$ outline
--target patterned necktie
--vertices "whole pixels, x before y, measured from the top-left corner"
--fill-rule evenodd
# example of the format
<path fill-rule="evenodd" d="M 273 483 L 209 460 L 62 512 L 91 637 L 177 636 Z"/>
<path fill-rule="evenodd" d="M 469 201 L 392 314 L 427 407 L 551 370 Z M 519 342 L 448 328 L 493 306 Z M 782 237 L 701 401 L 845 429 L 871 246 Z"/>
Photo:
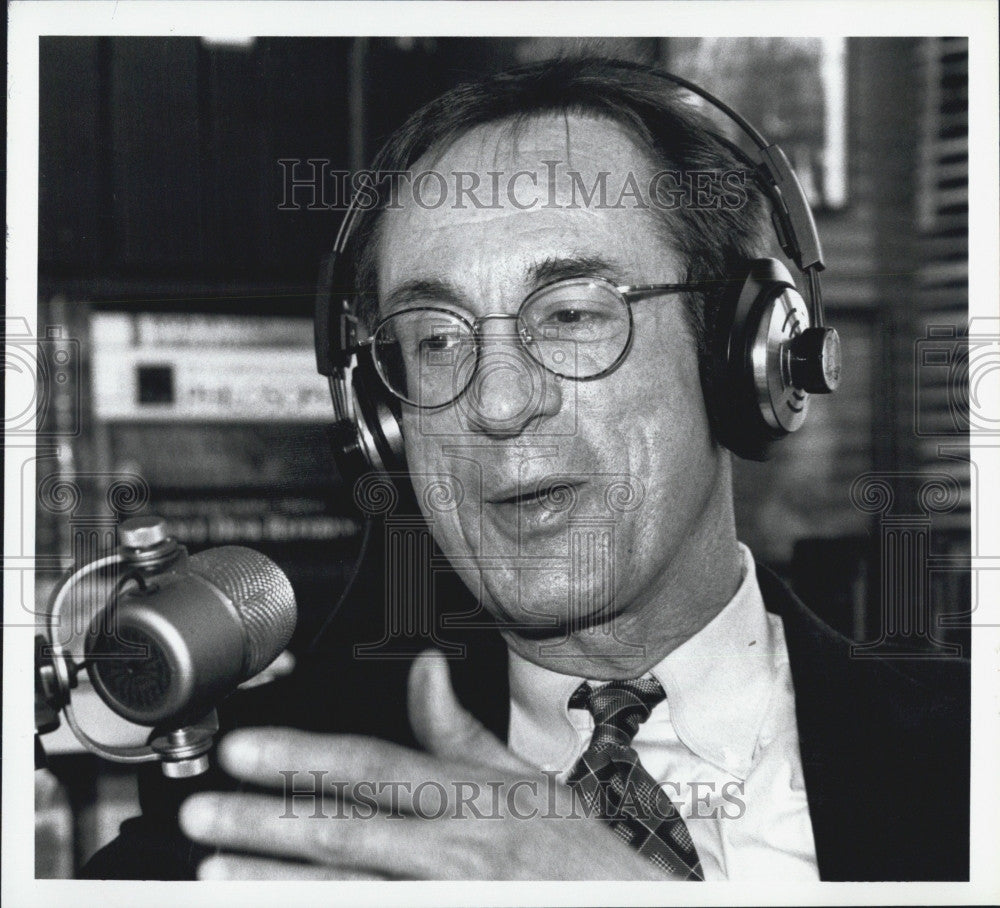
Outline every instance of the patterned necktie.
<path fill-rule="evenodd" d="M 584 681 L 570 699 L 570 707 L 588 709 L 594 717 L 595 729 L 589 746 L 566 780 L 579 794 L 590 811 L 598 813 L 621 838 L 661 869 L 686 880 L 704 880 L 698 855 L 689 832 L 676 808 L 662 789 L 642 766 L 631 742 L 640 724 L 648 718 L 653 707 L 666 697 L 658 681 L 651 677 L 630 681 L 615 681 L 594 689 Z"/>

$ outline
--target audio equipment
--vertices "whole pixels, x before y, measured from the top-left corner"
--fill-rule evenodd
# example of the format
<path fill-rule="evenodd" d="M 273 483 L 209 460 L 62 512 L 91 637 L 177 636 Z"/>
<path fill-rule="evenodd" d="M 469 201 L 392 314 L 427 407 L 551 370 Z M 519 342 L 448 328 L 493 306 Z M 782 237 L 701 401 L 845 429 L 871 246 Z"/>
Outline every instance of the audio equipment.
<path fill-rule="evenodd" d="M 207 753 L 218 727 L 213 708 L 241 685 L 261 673 L 277 658 L 291 638 L 296 622 L 296 603 L 290 582 L 273 561 L 255 550 L 236 546 L 217 547 L 189 557 L 185 548 L 166 533 L 165 522 L 156 516 L 125 520 L 120 529 L 121 544 L 114 554 L 87 564 L 70 576 L 58 590 L 49 616 L 49 640 L 36 641 L 36 732 L 54 730 L 61 710 L 75 735 L 87 749 L 110 760 L 132 763 L 160 760 L 165 775 L 177 777 L 196 775 L 208 769 Z M 101 744 L 82 731 L 69 698 L 80 667 L 64 649 L 64 611 L 74 594 L 84 607 L 94 584 L 81 585 L 87 576 L 114 569 L 118 572 L 111 595 L 90 621 L 84 642 L 85 666 L 95 690 L 108 707 L 131 723 L 154 729 L 150 745 L 135 747 Z"/>
<path fill-rule="evenodd" d="M 719 140 L 751 168 L 771 202 L 771 219 L 781 248 L 803 274 L 809 298 L 807 306 L 786 267 L 775 258 L 749 260 L 735 273 L 724 276 L 726 290 L 708 323 L 708 368 L 702 384 L 714 437 L 740 458 L 765 461 L 774 442 L 797 430 L 804 424 L 810 395 L 834 392 L 840 382 L 841 354 L 838 333 L 825 325 L 819 274 L 824 267 L 820 242 L 807 198 L 784 152 L 775 144 L 769 143 L 748 121 L 708 91 L 678 75 L 642 69 L 667 83 L 698 95 L 732 121 L 756 145 L 756 158 L 719 136 Z M 397 475 L 406 469 L 398 400 L 383 387 L 369 347 L 356 345 L 358 321 L 353 302 L 354 281 L 348 249 L 360 207 L 358 197 L 372 198 L 370 185 L 358 191 L 344 217 L 332 251 L 323 264 L 316 298 L 315 341 L 318 372 L 328 377 L 336 420 L 332 441 L 338 468 L 347 483 L 368 470 Z"/>

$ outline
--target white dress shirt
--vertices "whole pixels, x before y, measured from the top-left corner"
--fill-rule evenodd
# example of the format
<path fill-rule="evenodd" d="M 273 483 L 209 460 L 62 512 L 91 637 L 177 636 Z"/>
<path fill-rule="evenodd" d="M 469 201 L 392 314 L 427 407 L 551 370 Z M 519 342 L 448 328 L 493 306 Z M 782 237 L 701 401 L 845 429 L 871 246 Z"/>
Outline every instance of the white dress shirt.
<path fill-rule="evenodd" d="M 684 819 L 698 851 L 706 880 L 819 880 L 799 750 L 792 683 L 782 621 L 765 610 L 751 553 L 742 544 L 743 578 L 735 596 L 707 626 L 659 662 L 650 672 L 661 684 L 667 695 L 640 727 L 632 743 L 646 771 L 659 782 Z M 584 679 L 552 671 L 510 653 L 511 710 L 508 746 L 527 761 L 564 779 L 589 744 L 595 726 L 589 710 L 568 708 L 569 698 Z"/>

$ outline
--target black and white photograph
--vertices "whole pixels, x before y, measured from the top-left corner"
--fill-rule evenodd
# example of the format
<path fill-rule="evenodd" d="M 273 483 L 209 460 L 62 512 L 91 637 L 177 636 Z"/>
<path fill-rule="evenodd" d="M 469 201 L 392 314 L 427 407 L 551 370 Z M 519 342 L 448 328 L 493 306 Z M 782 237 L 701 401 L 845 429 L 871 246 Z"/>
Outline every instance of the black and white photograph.
<path fill-rule="evenodd" d="M 985 2 L 291 2 L 44 2 L 8 4 L 7 303 L 4 319 L 3 893 L 9 905 L 324 904 L 998 904 L 1000 536 L 993 511 L 1000 449 L 997 5 Z"/>

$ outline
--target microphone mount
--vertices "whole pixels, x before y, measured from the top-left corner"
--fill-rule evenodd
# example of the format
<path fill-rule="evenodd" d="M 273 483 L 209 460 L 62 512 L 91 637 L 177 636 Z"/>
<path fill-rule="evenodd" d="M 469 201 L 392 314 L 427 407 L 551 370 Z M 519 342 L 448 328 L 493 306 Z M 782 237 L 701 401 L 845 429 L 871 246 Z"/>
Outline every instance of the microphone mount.
<path fill-rule="evenodd" d="M 208 754 L 220 726 L 214 709 L 199 720 L 156 736 L 146 745 L 110 745 L 95 740 L 78 723 L 71 700 L 71 691 L 76 688 L 79 666 L 63 648 L 61 640 L 62 615 L 74 592 L 86 577 L 117 568 L 122 572 L 110 597 L 114 599 L 129 582 L 133 581 L 143 589 L 153 577 L 184 565 L 188 556 L 186 548 L 167 534 L 165 520 L 153 516 L 130 518 L 124 522 L 119 530 L 120 545 L 114 553 L 86 564 L 69 576 L 56 593 L 48 620 L 48 641 L 41 635 L 36 636 L 36 735 L 51 732 L 59 726 L 59 712 L 63 713 L 72 732 L 87 750 L 105 759 L 122 763 L 161 762 L 164 775 L 171 778 L 184 778 L 198 775 L 209 769 Z"/>

